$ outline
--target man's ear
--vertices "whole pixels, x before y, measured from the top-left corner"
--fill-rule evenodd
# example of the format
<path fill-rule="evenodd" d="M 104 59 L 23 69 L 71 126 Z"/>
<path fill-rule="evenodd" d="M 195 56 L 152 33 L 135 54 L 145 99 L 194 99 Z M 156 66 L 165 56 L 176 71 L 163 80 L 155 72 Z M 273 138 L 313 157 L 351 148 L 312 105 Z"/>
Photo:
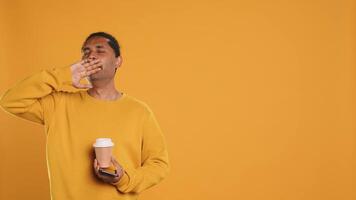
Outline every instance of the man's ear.
<path fill-rule="evenodd" d="M 122 62 L 122 58 L 120 55 L 116 60 L 115 64 L 116 66 L 115 70 L 117 70 L 117 68 L 119 68 L 121 66 Z"/>

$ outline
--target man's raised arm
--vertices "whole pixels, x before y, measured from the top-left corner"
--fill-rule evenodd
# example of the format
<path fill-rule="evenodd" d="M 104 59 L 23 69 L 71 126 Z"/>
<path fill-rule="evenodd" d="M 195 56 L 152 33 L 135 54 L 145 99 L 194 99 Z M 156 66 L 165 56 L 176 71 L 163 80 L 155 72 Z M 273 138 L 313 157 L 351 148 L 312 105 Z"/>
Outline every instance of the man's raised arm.
<path fill-rule="evenodd" d="M 91 88 L 91 84 L 81 84 L 80 80 L 100 70 L 99 65 L 97 61 L 93 61 L 86 63 L 82 61 L 69 66 L 42 70 L 18 82 L 11 88 L 6 91 L 0 98 L 0 105 L 6 112 L 37 123 L 44 124 L 45 122 L 45 112 L 51 112 L 54 108 L 54 92 L 75 92 L 79 89 Z"/>

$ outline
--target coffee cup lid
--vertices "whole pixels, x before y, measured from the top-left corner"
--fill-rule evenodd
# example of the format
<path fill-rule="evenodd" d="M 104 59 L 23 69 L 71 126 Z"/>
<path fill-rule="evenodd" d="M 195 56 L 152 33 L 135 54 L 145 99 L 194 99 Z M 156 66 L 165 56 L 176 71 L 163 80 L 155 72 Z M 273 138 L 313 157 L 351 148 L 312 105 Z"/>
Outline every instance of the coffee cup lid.
<path fill-rule="evenodd" d="M 97 138 L 95 144 L 94 142 L 93 147 L 107 147 L 114 146 L 114 144 L 111 140 L 110 138 Z"/>

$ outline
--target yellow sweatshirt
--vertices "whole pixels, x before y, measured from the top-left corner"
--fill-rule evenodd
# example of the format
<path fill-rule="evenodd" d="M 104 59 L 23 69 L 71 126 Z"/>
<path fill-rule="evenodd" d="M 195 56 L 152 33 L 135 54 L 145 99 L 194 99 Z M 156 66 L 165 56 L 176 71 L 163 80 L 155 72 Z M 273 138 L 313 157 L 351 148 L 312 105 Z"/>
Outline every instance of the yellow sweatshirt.
<path fill-rule="evenodd" d="M 89 95 L 85 90 L 76 88 L 72 86 L 71 72 L 70 67 L 59 67 L 40 71 L 19 82 L 3 94 L 0 100 L 0 105 L 6 112 L 31 121 L 44 125 L 46 134 L 46 155 L 51 196 L 51 200 L 132 200 L 138 198 L 139 193 L 155 185 L 165 178 L 170 169 L 165 139 L 154 114 L 147 104 L 123 92 L 121 97 L 116 100 L 100 100 Z M 114 185 L 101 181 L 94 173 L 93 164 L 95 156 L 93 145 L 95 139 L 100 137 L 111 138 L 114 143 L 113 155 L 125 170 L 124 176 Z"/>

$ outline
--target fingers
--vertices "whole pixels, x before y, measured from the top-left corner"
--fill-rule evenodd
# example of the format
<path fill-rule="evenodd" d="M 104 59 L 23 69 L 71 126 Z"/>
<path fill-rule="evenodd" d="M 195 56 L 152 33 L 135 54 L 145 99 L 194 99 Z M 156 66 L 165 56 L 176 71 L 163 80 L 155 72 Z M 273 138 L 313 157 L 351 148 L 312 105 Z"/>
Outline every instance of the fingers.
<path fill-rule="evenodd" d="M 114 166 L 117 171 L 118 165 L 118 164 L 114 158 L 115 157 L 111 157 L 111 162 Z"/>
<path fill-rule="evenodd" d="M 81 59 L 80 64 L 83 65 L 88 62 L 86 60 L 82 60 Z"/>
<path fill-rule="evenodd" d="M 80 89 L 84 89 L 93 88 L 93 86 L 89 84 L 77 84 L 76 87 Z"/>
<path fill-rule="evenodd" d="M 103 64 L 101 60 L 99 59 L 84 59 L 74 65 L 71 66 L 72 74 L 73 86 L 80 89 L 86 89 L 93 88 L 93 86 L 89 80 L 87 79 L 89 83 L 90 84 L 84 84 L 80 83 L 80 80 L 84 79 L 82 78 L 87 78 L 91 75 L 96 73 L 103 69 Z"/>
<path fill-rule="evenodd" d="M 97 161 L 95 158 L 93 168 L 94 168 L 95 174 L 99 176 L 98 170 L 99 172 L 99 166 Z"/>
<path fill-rule="evenodd" d="M 98 159 L 95 159 L 94 164 L 95 169 L 98 171 L 100 168 L 100 166 L 97 160 Z"/>
<path fill-rule="evenodd" d="M 100 167 L 98 162 L 96 158 L 94 160 L 93 166 L 96 176 L 102 180 L 103 181 L 107 183 L 111 183 L 116 182 L 120 179 L 117 179 L 120 177 L 116 176 L 118 177 L 111 177 L 103 175 L 102 176 L 99 172 Z"/>
<path fill-rule="evenodd" d="M 83 60 L 82 63 L 83 63 L 82 66 L 84 67 L 83 71 L 80 72 L 80 77 L 82 78 L 87 77 L 93 74 L 98 72 L 103 69 L 102 66 L 102 62 L 99 60 L 87 61 L 89 60 Z"/>
<path fill-rule="evenodd" d="M 102 69 L 102 64 L 100 61 L 99 63 L 91 65 L 87 67 L 86 68 L 87 71 L 89 71 L 97 69 Z"/>
<path fill-rule="evenodd" d="M 123 166 L 119 164 L 113 156 L 112 156 L 111 160 L 114 165 L 116 169 L 116 171 L 117 169 L 120 177 L 122 175 L 119 173 L 123 173 Z"/>
<path fill-rule="evenodd" d="M 102 70 L 102 68 L 95 68 L 97 69 L 87 70 L 83 71 L 79 73 L 81 78 L 87 77 Z"/>
<path fill-rule="evenodd" d="M 91 76 L 90 75 L 102 70 L 102 68 L 97 68 L 95 69 L 89 70 L 85 72 L 86 77 L 87 76 Z"/>
<path fill-rule="evenodd" d="M 119 164 L 113 156 L 111 157 L 111 161 L 112 161 L 114 165 L 119 165 Z"/>
<path fill-rule="evenodd" d="M 116 172 L 116 177 L 121 178 L 122 177 L 124 173 L 124 169 L 123 168 L 116 160 L 112 160 L 114 163 L 116 169 L 115 174 Z"/>
<path fill-rule="evenodd" d="M 98 60 L 94 61 L 86 62 L 84 61 L 83 65 L 86 70 L 88 67 L 93 67 L 91 66 L 96 65 L 102 62 Z"/>
<path fill-rule="evenodd" d="M 84 68 L 88 71 L 102 66 L 102 64 L 101 60 L 97 59 L 95 60 L 86 60 L 82 61 L 84 62 L 83 64 Z"/>
<path fill-rule="evenodd" d="M 94 163 L 93 167 L 94 165 L 94 170 L 96 170 L 97 166 L 97 161 L 98 160 L 94 159 Z"/>

